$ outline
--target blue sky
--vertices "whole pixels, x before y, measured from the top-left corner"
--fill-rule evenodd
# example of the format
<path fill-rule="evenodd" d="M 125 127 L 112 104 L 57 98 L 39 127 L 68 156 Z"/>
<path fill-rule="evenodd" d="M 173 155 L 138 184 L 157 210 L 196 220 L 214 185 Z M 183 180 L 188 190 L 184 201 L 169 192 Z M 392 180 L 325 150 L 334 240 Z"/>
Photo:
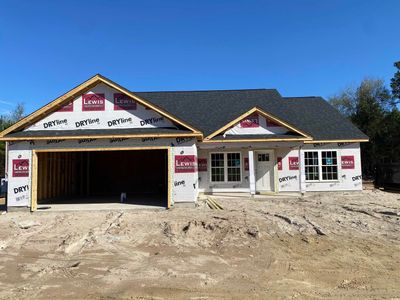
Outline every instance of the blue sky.
<path fill-rule="evenodd" d="M 388 84 L 395 71 L 393 63 L 400 58 L 399 18 L 400 0 L 354 1 L 350 0 L 234 1 L 230 0 L 134 1 L 18 1 L 0 0 L 0 114 L 8 110 L 17 102 L 24 102 L 29 113 L 35 110 L 97 73 L 101 74 L 134 91 L 266 88 L 276 88 L 285 96 L 321 95 L 326 98 L 350 85 L 354 85 L 367 76 L 383 78 Z"/>

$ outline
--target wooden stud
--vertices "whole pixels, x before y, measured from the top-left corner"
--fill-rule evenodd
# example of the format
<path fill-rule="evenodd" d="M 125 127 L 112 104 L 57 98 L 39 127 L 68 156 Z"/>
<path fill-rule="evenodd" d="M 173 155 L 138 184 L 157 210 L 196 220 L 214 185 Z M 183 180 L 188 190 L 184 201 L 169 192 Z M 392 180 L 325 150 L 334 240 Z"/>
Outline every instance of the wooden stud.
<path fill-rule="evenodd" d="M 168 147 L 167 152 L 167 176 L 168 180 L 167 185 L 167 207 L 168 209 L 171 207 L 172 197 L 173 176 L 172 169 L 173 171 L 172 166 L 173 162 L 172 151 L 171 147 Z"/>
<path fill-rule="evenodd" d="M 32 151 L 32 172 L 31 176 L 32 180 L 31 193 L 31 210 L 32 212 L 37 210 L 37 195 L 38 175 L 38 157 L 36 152 L 34 151 Z"/>

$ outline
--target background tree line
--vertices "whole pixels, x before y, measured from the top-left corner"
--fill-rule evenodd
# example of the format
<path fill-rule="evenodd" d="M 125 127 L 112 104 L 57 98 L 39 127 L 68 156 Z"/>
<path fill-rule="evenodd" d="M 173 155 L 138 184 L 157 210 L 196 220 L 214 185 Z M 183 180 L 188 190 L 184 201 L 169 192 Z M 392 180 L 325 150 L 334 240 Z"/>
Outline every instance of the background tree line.
<path fill-rule="evenodd" d="M 345 89 L 329 99 L 329 102 L 348 118 L 371 139 L 369 143 L 361 143 L 361 148 L 363 175 L 368 178 L 373 178 L 378 164 L 387 163 L 400 162 L 400 113 L 398 108 L 400 103 L 400 61 L 394 64 L 396 71 L 391 81 L 389 89 L 382 79 L 367 78 L 362 81 L 359 86 Z"/>
<path fill-rule="evenodd" d="M 8 114 L 1 115 L 0 118 L 0 132 L 2 131 L 24 117 L 25 111 L 24 105 L 22 103 L 18 103 L 12 112 Z M 5 175 L 5 142 L 0 142 L 0 178 L 3 178 Z"/>

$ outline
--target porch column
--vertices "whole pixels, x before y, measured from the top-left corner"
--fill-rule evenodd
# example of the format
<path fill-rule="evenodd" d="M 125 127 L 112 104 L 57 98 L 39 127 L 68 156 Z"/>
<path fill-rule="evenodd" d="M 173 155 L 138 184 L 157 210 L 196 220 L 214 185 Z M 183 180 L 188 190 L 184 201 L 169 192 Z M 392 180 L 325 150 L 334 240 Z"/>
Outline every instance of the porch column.
<path fill-rule="evenodd" d="M 255 151 L 251 150 L 248 152 L 249 166 L 249 175 L 250 193 L 251 195 L 255 195 L 256 191 L 255 177 L 254 158 L 254 152 Z"/>
<path fill-rule="evenodd" d="M 299 189 L 302 195 L 306 192 L 306 188 L 305 179 L 306 181 L 305 174 L 305 168 L 304 155 L 304 151 L 302 151 L 302 147 L 300 145 L 299 150 L 299 155 L 298 153 L 299 159 Z"/>

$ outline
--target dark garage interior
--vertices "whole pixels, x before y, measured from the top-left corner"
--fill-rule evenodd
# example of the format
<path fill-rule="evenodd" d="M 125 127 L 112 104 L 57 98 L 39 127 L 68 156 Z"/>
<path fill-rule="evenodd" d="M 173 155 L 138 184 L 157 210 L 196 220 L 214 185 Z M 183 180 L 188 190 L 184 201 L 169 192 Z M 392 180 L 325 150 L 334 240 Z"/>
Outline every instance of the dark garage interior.
<path fill-rule="evenodd" d="M 38 204 L 66 204 L 71 203 L 76 204 L 83 203 L 115 203 L 121 201 L 121 193 L 126 193 L 126 199 L 124 203 L 131 204 L 160 206 L 167 207 L 168 165 L 168 157 L 167 150 L 125 150 L 121 151 L 92 151 L 70 152 L 38 152 L 38 187 L 37 192 Z"/>

